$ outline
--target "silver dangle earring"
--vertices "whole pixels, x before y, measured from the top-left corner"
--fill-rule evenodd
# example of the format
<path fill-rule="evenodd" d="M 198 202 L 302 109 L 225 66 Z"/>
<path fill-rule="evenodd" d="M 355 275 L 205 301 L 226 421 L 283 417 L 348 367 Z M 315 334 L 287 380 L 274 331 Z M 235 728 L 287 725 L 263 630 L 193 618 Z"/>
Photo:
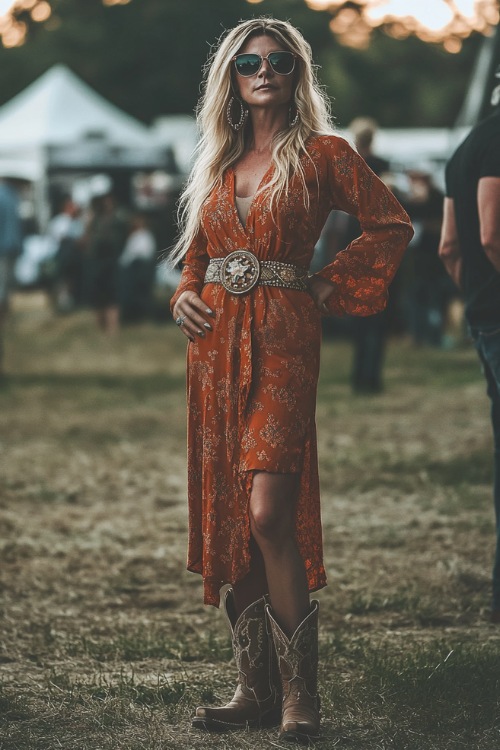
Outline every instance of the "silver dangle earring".
<path fill-rule="evenodd" d="M 295 126 L 298 123 L 299 119 L 299 114 L 298 109 L 295 109 L 295 115 L 292 120 L 292 116 L 293 108 L 294 107 L 290 106 L 289 111 L 289 127 L 291 128 Z"/>
<path fill-rule="evenodd" d="M 238 131 L 243 128 L 246 122 L 248 115 L 248 109 L 244 105 L 243 101 L 236 97 L 232 96 L 229 102 L 227 107 L 226 114 L 227 120 L 229 124 L 234 131 Z M 240 106 L 241 112 L 239 121 L 235 123 L 232 119 L 232 108 L 236 101 Z"/>

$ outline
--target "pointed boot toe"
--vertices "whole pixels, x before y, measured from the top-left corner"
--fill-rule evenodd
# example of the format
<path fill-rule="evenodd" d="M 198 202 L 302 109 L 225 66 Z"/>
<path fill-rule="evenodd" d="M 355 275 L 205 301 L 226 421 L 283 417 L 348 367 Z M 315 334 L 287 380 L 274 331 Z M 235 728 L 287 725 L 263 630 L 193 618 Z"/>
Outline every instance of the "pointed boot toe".
<path fill-rule="evenodd" d="M 233 650 L 238 670 L 238 683 L 235 694 L 230 702 L 220 707 L 198 707 L 192 720 L 192 727 L 207 731 L 219 731 L 238 730 L 278 724 L 281 716 L 281 687 L 273 642 L 271 637 L 265 612 L 265 597 L 250 605 L 237 619 L 235 612 L 232 592 L 229 590 L 224 603 L 232 631 Z"/>

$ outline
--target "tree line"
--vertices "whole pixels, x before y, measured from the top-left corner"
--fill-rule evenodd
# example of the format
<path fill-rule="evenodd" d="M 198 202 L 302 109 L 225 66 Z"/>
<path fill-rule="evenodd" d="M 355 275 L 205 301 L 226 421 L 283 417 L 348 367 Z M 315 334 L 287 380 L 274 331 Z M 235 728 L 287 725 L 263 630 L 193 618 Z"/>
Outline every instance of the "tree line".
<path fill-rule="evenodd" d="M 452 125 L 463 101 L 480 41 L 477 35 L 467 40 L 459 54 L 453 56 L 437 46 L 426 44 L 415 38 L 398 41 L 376 31 L 369 49 L 357 50 L 341 45 L 328 28 L 329 14 L 310 10 L 303 0 L 265 0 L 257 5 L 240 0 L 132 0 L 129 4 L 107 7 L 99 0 L 52 0 L 53 14 L 46 24 L 31 24 L 27 41 L 23 46 L 9 49 L 0 46 L 0 106 L 57 62 L 65 63 L 86 82 L 115 104 L 146 123 L 163 114 L 193 113 L 200 91 L 201 73 L 211 47 L 222 33 L 240 20 L 263 14 L 288 19 L 300 28 L 312 46 L 319 77 L 332 100 L 332 108 L 339 126 L 346 126 L 354 116 L 370 115 L 385 127 L 423 126 L 435 127 Z"/>

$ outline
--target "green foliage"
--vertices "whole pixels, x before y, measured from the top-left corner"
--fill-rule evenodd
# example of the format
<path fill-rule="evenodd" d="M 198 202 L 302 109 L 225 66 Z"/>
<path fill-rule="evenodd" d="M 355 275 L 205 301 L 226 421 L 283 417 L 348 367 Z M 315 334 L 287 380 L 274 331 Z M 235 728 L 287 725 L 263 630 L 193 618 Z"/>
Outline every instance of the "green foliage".
<path fill-rule="evenodd" d="M 33 25 L 27 42 L 22 48 L 0 49 L 0 104 L 7 101 L 55 63 L 63 62 L 108 99 L 131 114 L 147 122 L 162 114 L 193 112 L 198 98 L 202 69 L 211 47 L 224 30 L 233 26 L 241 19 L 266 14 L 288 19 L 300 28 L 312 46 L 315 59 L 320 67 L 320 78 L 334 101 L 333 108 L 339 125 L 345 126 L 357 115 L 372 115 L 384 126 L 451 126 L 462 102 L 480 39 L 476 37 L 467 41 L 460 55 L 451 55 L 434 46 L 412 39 L 397 41 L 378 32 L 367 50 L 355 50 L 342 46 L 331 34 L 328 27 L 329 13 L 311 11 L 302 0 L 265 0 L 256 6 L 240 0 L 135 0 L 124 6 L 104 7 L 101 0 L 52 0 L 54 15 L 44 26 Z"/>
<path fill-rule="evenodd" d="M 384 127 L 406 126 L 424 126 L 428 127 L 451 126 L 462 104 L 475 54 L 479 46 L 479 38 L 470 39 L 460 55 L 451 55 L 438 46 L 430 45 L 411 37 L 404 41 L 397 41 L 380 32 L 375 32 L 370 47 L 361 51 L 344 47 L 335 41 L 320 52 L 319 58 L 322 64 L 321 78 L 334 98 L 334 110 L 341 126 L 347 126 L 352 119 L 360 114 L 373 116 Z"/>

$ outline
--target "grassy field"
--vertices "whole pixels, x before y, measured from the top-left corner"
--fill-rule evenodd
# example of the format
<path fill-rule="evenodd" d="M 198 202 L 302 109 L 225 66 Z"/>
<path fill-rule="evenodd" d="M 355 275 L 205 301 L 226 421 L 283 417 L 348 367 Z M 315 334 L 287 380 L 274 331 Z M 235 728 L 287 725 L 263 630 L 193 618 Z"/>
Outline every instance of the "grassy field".
<path fill-rule="evenodd" d="M 184 341 L 175 326 L 130 328 L 110 342 L 98 333 L 88 312 L 57 319 L 34 298 L 22 298 L 10 320 L 6 348 L 10 375 L 0 390 L 0 749 L 5 750 L 196 750 L 207 747 L 207 737 L 189 727 L 194 706 L 231 697 L 234 675 L 228 635 L 222 612 L 202 606 L 200 578 L 184 571 L 186 538 L 185 461 Z M 377 397 L 352 396 L 348 381 L 351 351 L 346 342 L 324 344 L 318 411 L 325 550 L 329 585 L 321 593 L 320 683 L 323 705 L 323 738 L 318 747 L 357 750 L 494 750 L 500 746 L 500 628 L 488 622 L 489 582 L 494 539 L 491 493 L 491 441 L 487 399 L 474 352 L 467 347 L 450 352 L 419 350 L 398 340 L 388 350 L 385 393 Z M 217 749 L 280 748 L 276 730 L 210 736 L 209 746 Z"/>

